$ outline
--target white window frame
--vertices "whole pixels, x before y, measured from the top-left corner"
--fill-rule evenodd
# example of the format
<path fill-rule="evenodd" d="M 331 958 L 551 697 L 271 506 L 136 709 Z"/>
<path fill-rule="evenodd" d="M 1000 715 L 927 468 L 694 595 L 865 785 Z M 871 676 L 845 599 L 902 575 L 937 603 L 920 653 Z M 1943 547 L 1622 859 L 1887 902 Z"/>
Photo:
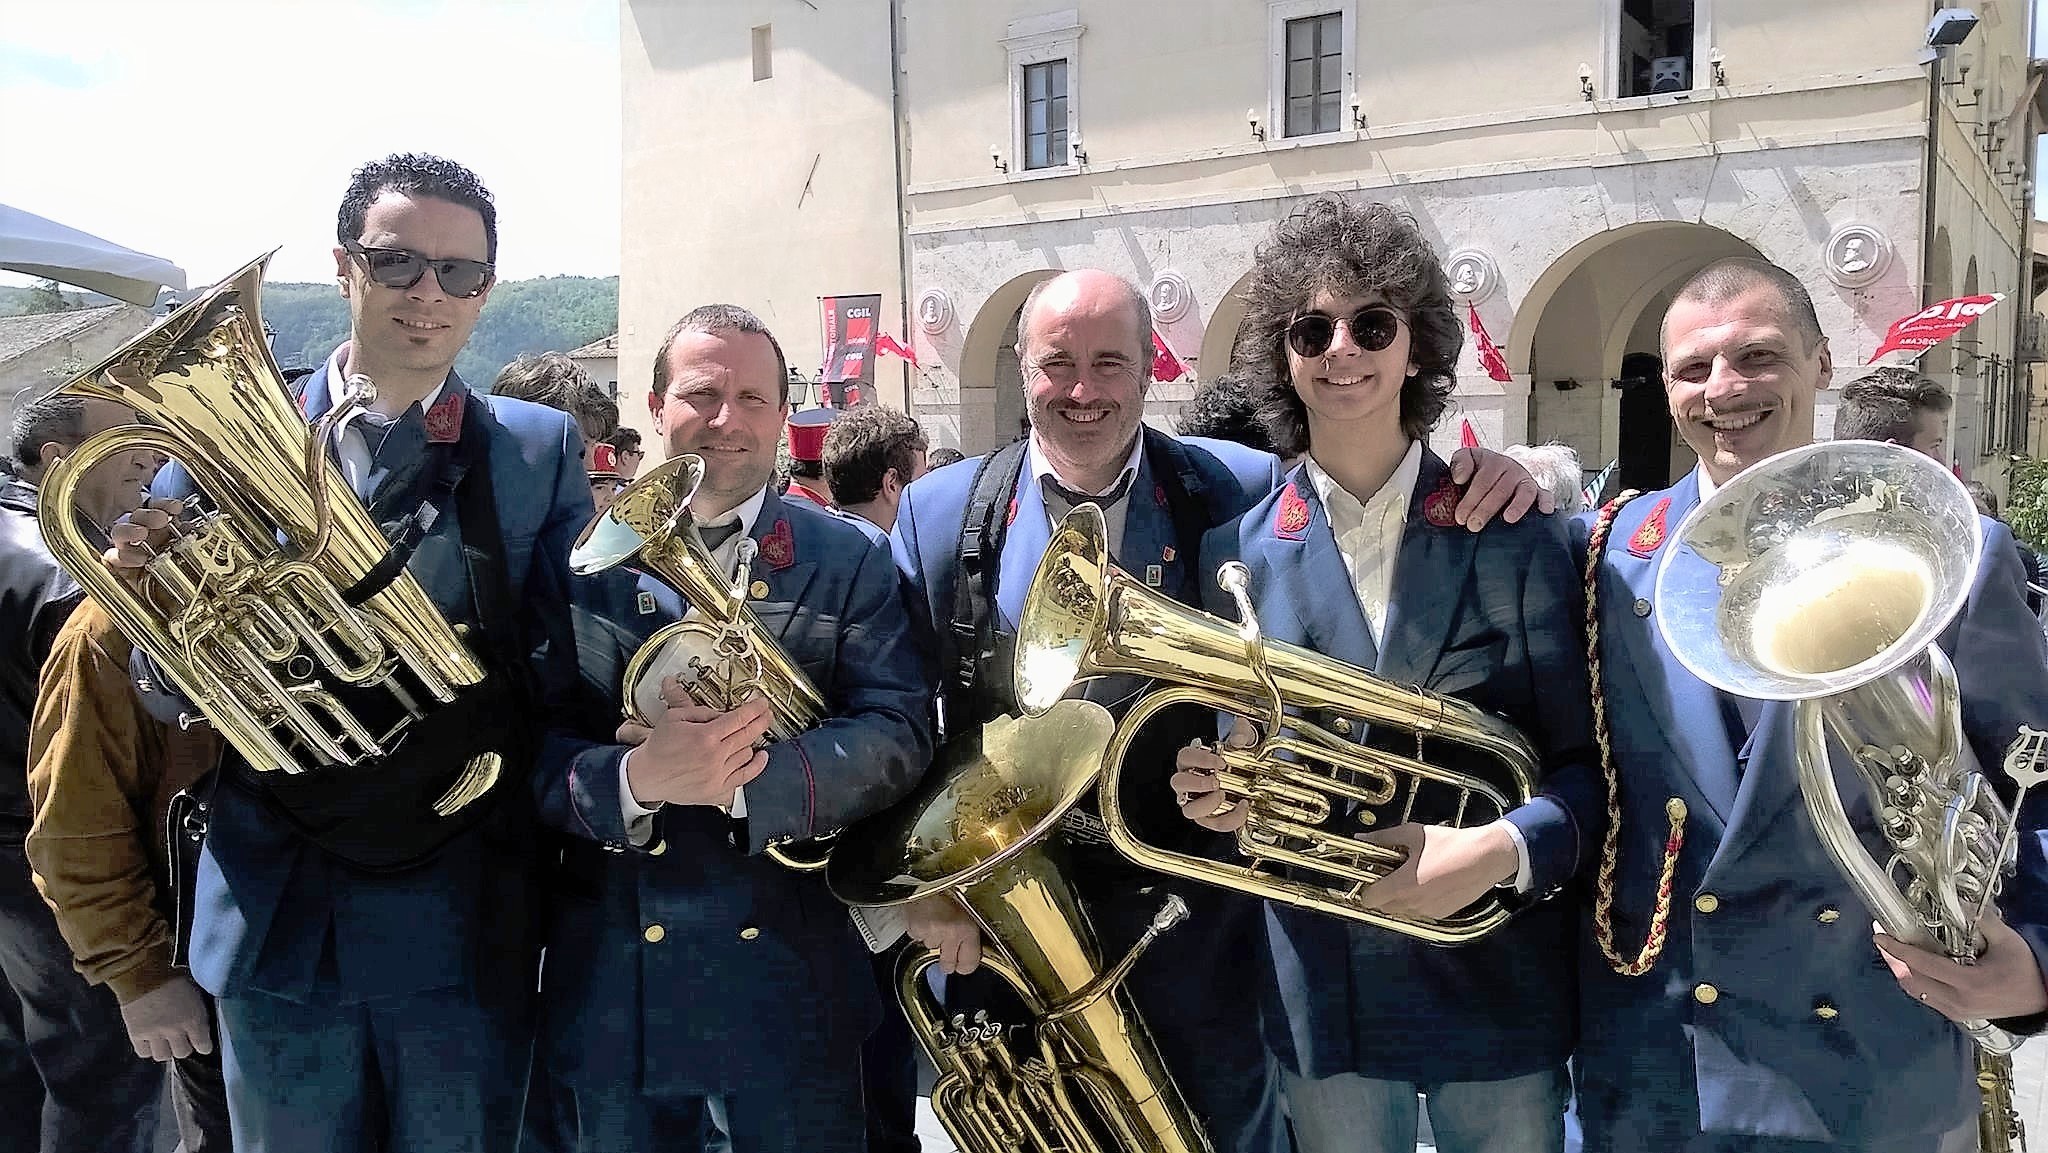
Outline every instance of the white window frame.
<path fill-rule="evenodd" d="M 1078 9 L 1066 9 L 1011 21 L 1002 40 L 1007 56 L 1010 132 L 1009 154 L 1006 158 L 1009 178 L 1071 173 L 1080 170 L 1076 157 L 1079 138 L 1079 42 L 1087 27 L 1079 21 Z M 1056 61 L 1066 61 L 1066 85 L 1068 157 L 1065 163 L 1029 170 L 1024 167 L 1026 138 L 1024 72 L 1025 66 Z"/>
<path fill-rule="evenodd" d="M 1355 130 L 1352 114 L 1353 102 L 1360 100 L 1357 84 L 1357 47 L 1358 29 L 1356 0 L 1268 0 L 1269 48 L 1268 101 L 1263 125 L 1267 143 L 1337 138 Z M 1339 126 L 1335 131 L 1291 137 L 1285 136 L 1287 48 L 1286 27 L 1291 20 L 1338 13 L 1341 17 L 1342 65 Z"/>
<path fill-rule="evenodd" d="M 1602 7 L 1601 51 L 1604 64 L 1599 71 L 1600 85 L 1596 98 L 1603 103 L 1624 98 L 1649 102 L 1651 96 L 1623 97 L 1619 96 L 1622 79 L 1619 55 L 1623 0 L 1605 0 Z M 1691 92 L 1710 93 L 1714 90 L 1711 56 L 1715 46 L 1713 30 L 1713 0 L 1694 0 Z M 1679 93 L 1657 94 L 1666 101 Z"/>

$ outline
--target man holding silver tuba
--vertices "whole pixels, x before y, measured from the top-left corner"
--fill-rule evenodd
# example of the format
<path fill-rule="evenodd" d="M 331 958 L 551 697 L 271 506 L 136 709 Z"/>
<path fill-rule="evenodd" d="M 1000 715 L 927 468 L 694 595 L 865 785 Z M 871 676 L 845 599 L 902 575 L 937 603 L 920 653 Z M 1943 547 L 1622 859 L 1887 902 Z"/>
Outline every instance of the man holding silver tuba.
<path fill-rule="evenodd" d="M 300 555 L 324 564 L 347 549 L 382 558 L 362 574 L 343 569 L 366 611 L 354 618 L 394 630 L 367 682 L 336 671 L 341 662 L 318 644 L 251 675 L 299 678 L 284 697 L 330 688 L 338 704 L 320 716 L 361 717 L 344 735 L 387 723 L 397 711 L 402 736 L 338 747 L 355 761 L 324 761 L 300 772 L 226 756 L 211 786 L 197 790 L 209 811 L 192 889 L 190 968 L 194 980 L 217 998 L 233 1142 L 242 1151 L 367 1153 L 371 1149 L 508 1153 L 516 1144 L 530 1042 L 535 967 L 533 817 L 523 788 L 551 707 L 568 686 L 531 654 L 565 655 L 567 556 L 574 534 L 591 515 L 579 435 L 565 414 L 516 400 L 487 399 L 452 369 L 491 291 L 498 245 L 494 202 L 478 176 L 442 157 L 407 154 L 372 162 L 354 172 L 338 211 L 334 256 L 339 293 L 350 303 L 351 339 L 296 389 L 297 413 L 288 400 L 242 381 L 250 360 L 231 370 L 236 405 L 216 400 L 206 411 L 245 410 L 261 399 L 278 399 L 280 418 L 271 426 L 284 471 L 278 488 L 310 489 L 321 527 Z M 220 520 L 175 527 L 163 508 L 144 509 L 116 528 L 110 562 L 161 594 L 155 561 L 179 559 L 195 533 Z M 162 499 L 192 495 L 194 477 L 228 488 L 253 448 L 210 435 L 157 480 Z M 210 291 L 192 315 L 206 323 L 239 314 L 248 324 L 260 267 Z M 435 684 L 440 706 L 415 682 L 394 679 L 436 657 L 460 658 L 463 679 Z M 318 578 L 293 586 L 292 600 L 234 607 L 305 621 Z M 217 509 L 245 508 L 274 494 L 202 491 Z M 302 412 L 328 440 L 305 466 Z M 209 364 L 222 344 L 202 341 L 179 354 Z M 332 489 L 347 484 L 362 508 L 337 506 Z M 160 687 L 173 675 L 198 684 L 191 669 L 147 674 Z M 221 622 L 231 650 L 243 616 Z M 258 525 L 246 534 L 254 541 L 284 526 Z"/>
<path fill-rule="evenodd" d="M 1585 827 L 1607 829 L 1580 966 L 1579 1112 L 1587 1151 L 1783 1151 L 1823 1147 L 1901 1153 L 1976 1149 L 1978 1095 L 1968 1038 L 1953 1022 L 1982 1018 L 2021 1032 L 2038 1031 L 2048 1000 L 2040 959 L 2048 955 L 2042 797 L 2032 796 L 2017 815 L 2018 872 L 1978 923 L 1983 951 L 1970 966 L 1879 933 L 1802 798 L 1800 768 L 1818 743 L 1794 724 L 1807 702 L 1749 700 L 1714 687 L 1688 668 L 1704 666 L 1671 636 L 1675 621 L 1719 605 L 1726 578 L 1677 536 L 1689 511 L 1764 474 L 1737 474 L 1813 441 L 1816 396 L 1832 379 L 1832 356 L 1807 290 L 1785 270 L 1756 258 L 1710 264 L 1679 288 L 1661 326 L 1670 416 L 1701 463 L 1678 483 L 1579 519 L 1576 532 L 1589 551 L 1588 594 L 1597 598 L 1595 687 L 1605 694 L 1601 787 L 1581 792 Z M 2048 725 L 2042 635 L 2026 612 L 2016 554 L 2005 528 L 1987 521 L 1964 607 L 1937 637 L 1960 687 L 1962 737 L 1997 788 L 2011 785 L 1999 767 L 2019 727 Z M 1888 854 L 1870 806 L 1859 793 L 1846 810 L 1847 839 Z M 1830 746 L 1837 765 L 1893 750 Z"/>
<path fill-rule="evenodd" d="M 780 346 L 755 314 L 727 304 L 696 308 L 670 330 L 656 354 L 650 404 L 672 460 L 640 477 L 585 540 L 619 529 L 654 495 L 689 514 L 636 521 L 637 541 L 674 528 L 712 571 L 693 574 L 710 587 L 693 606 L 656 574 L 577 563 L 579 647 L 591 718 L 604 732 L 536 782 L 544 821 L 570 835 L 548 944 L 541 1027 L 545 1063 L 573 1094 L 583 1151 L 695 1149 L 708 1106 L 740 1153 L 859 1153 L 865 1146 L 860 1047 L 878 1021 L 874 980 L 860 935 L 818 871 L 796 871 L 770 858 L 788 843 L 824 836 L 901 798 L 930 763 L 929 681 L 889 552 L 843 517 L 776 494 L 772 485 L 789 379 Z M 658 630 L 720 616 L 758 623 L 748 638 L 761 665 L 698 651 L 652 686 L 626 685 L 626 706 L 652 723 L 619 722 L 621 679 L 638 674 L 633 658 Z M 782 731 L 764 669 L 785 653 L 821 700 L 816 716 Z M 655 491 L 701 464 L 695 488 Z"/>
<path fill-rule="evenodd" d="M 1544 516 L 1467 531 L 1456 518 L 1457 490 L 1448 467 L 1423 441 L 1447 410 L 1463 336 L 1444 272 L 1413 220 L 1384 205 L 1320 196 L 1280 223 L 1256 257 L 1239 370 L 1253 384 L 1279 452 L 1305 457 L 1278 491 L 1203 541 L 1204 564 L 1240 561 L 1249 575 L 1248 601 L 1264 637 L 1339 659 L 1396 686 L 1417 686 L 1502 716 L 1527 738 L 1538 779 L 1580 768 L 1592 759 L 1577 585 L 1562 521 Z M 1268 901 L 1254 979 L 1259 996 L 1236 998 L 1246 1013 L 1260 1007 L 1301 1153 L 1413 1150 L 1424 1092 L 1437 1147 L 1447 1153 L 1537 1153 L 1564 1149 L 1565 1063 L 1573 1039 L 1570 905 L 1554 898 L 1576 871 L 1583 849 L 1568 806 L 1516 782 L 1474 750 L 1393 723 L 1368 725 L 1314 711 L 1301 723 L 1491 785 L 1491 793 L 1390 778 L 1377 799 L 1339 808 L 1334 819 L 1372 844 L 1403 849 L 1407 860 L 1362 890 L 1364 906 L 1433 927 L 1495 892 L 1520 914 L 1481 939 L 1450 949 L 1390 924 L 1352 923 L 1321 910 Z M 1218 752 L 1198 746 L 1181 750 L 1171 783 L 1186 818 L 1208 829 L 1236 833 L 1260 802 L 1220 790 Z M 1210 611 L 1234 619 L 1240 610 L 1213 584 L 1206 589 Z M 1226 740 L 1247 749 L 1261 737 L 1240 717 Z M 1377 779 L 1356 772 L 1354 788 Z"/>

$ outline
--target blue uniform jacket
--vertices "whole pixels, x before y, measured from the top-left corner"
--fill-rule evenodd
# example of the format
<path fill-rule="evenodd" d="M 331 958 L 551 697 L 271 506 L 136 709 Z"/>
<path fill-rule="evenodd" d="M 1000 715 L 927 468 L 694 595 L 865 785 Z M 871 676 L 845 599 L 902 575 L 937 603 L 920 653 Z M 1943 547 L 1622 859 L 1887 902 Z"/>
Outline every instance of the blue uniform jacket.
<path fill-rule="evenodd" d="M 1145 927 L 1169 888 L 1183 895 L 1193 915 L 1147 952 L 1125 982 L 1163 1057 L 1220 1153 L 1264 1153 L 1283 1139 L 1270 1088 L 1266 1058 L 1239 1005 L 1225 993 L 1251 961 L 1256 944 L 1256 904 L 1236 895 L 1138 870 L 1101 848 L 1082 844 L 1069 853 L 1077 892 L 1085 903 L 1104 957 L 1117 958 Z M 972 458 L 932 472 L 906 488 L 892 535 L 898 565 L 924 596 L 924 606 L 942 635 L 954 615 L 954 593 L 967 504 L 980 458 Z M 1214 570 L 1211 557 L 1188 558 L 1176 541 L 1171 512 L 1147 451 L 1131 488 L 1123 537 L 1114 562 L 1143 581 L 1156 565 L 1162 591 L 1181 590 L 1185 573 Z M 1190 499 L 1203 502 L 1205 523 L 1224 524 L 1277 484 L 1281 474 L 1274 456 L 1227 442 L 1180 438 L 1199 483 L 1189 486 Z M 1041 487 L 1025 467 L 1013 491 L 1014 508 L 995 573 L 997 608 L 991 627 L 1012 633 L 1023 598 L 1051 536 Z M 1193 827 L 1179 817 L 1164 781 L 1177 745 L 1169 715 L 1158 718 L 1144 748 L 1134 750 L 1124 795 L 1126 812 L 1140 829 L 1183 838 Z M 954 727 L 975 723 L 981 703 L 948 705 Z"/>
<path fill-rule="evenodd" d="M 401 873 L 369 874 L 345 867 L 299 836 L 261 800 L 229 782 L 218 787 L 198 874 L 190 957 L 194 980 L 219 997 L 256 991 L 303 1002 L 324 995 L 354 1000 L 474 984 L 483 979 L 514 985 L 530 980 L 531 818 L 524 804 L 500 804 L 500 814 L 450 842 L 428 863 Z M 576 427 L 564 413 L 531 403 L 469 394 L 469 404 L 488 404 L 491 476 L 513 597 L 527 608 L 530 638 L 540 643 L 567 622 L 568 548 L 593 511 Z M 451 502 L 406 566 L 450 622 L 475 622 L 455 502 Z M 302 408 L 313 420 L 333 403 L 325 365 L 306 380 Z M 189 494 L 191 481 L 176 465 L 167 467 L 154 486 L 159 497 Z M 447 389 L 466 387 L 451 373 Z M 417 407 L 404 419 L 422 420 Z"/>
<path fill-rule="evenodd" d="M 564 761 L 546 757 L 536 787 L 544 822 L 571 835 L 546 955 L 542 1033 L 552 1071 L 586 1090 L 692 1095 L 798 1086 L 817 1062 L 851 1061 L 878 1017 L 874 982 L 865 947 L 819 872 L 795 873 L 761 854 L 768 841 L 825 834 L 891 804 L 914 787 L 930 761 L 930 687 L 890 554 L 842 517 L 770 494 L 751 533 L 762 544 L 751 574 L 766 593 L 751 602 L 757 618 L 827 697 L 829 720 L 799 737 L 771 745 L 768 768 L 744 789 L 748 816 L 739 823 L 710 807 L 667 807 L 655 818 L 655 837 L 642 847 L 628 843 L 618 779 L 623 746 L 587 742 Z M 578 632 L 582 676 L 597 703 L 589 712 L 594 729 L 609 735 L 620 718 L 619 687 L 625 663 L 650 633 L 682 617 L 685 605 L 656 577 L 616 570 L 578 583 Z"/>
<path fill-rule="evenodd" d="M 1678 1148 L 1695 1133 L 1862 1145 L 1946 1132 L 1964 1123 L 1976 1107 L 1969 1043 L 1963 1032 L 1901 991 L 1872 942 L 1871 918 L 1820 845 L 1797 784 L 1790 704 L 1766 704 L 1750 737 L 1747 768 L 1740 771 L 1716 691 L 1689 673 L 1666 647 L 1656 623 L 1655 573 L 1666 540 L 1699 501 L 1696 475 L 1634 500 L 1616 518 L 1599 570 L 1602 678 L 1621 788 L 1622 826 L 1614 924 L 1617 948 L 1631 958 L 1645 939 L 1668 828 L 1665 806 L 1675 796 L 1688 806 L 1667 944 L 1651 972 L 1635 979 L 1614 974 L 1585 933 L 1581 949 L 1582 1042 L 1577 1056 L 1578 1106 L 1588 1150 Z M 1965 731 L 1980 761 L 1993 776 L 2018 725 L 2048 723 L 2048 680 L 2040 628 L 2025 610 L 2017 554 L 2005 527 L 1986 520 L 1980 570 L 1968 603 L 1938 642 L 1957 670 Z M 2019 874 L 2009 881 L 1999 905 L 2039 958 L 2048 954 L 2048 891 L 2044 891 L 2043 795 L 2036 793 L 2023 808 Z M 1886 859 L 1861 787 L 1836 746 L 1838 791 L 1878 861 Z M 1716 570 L 1690 552 L 1676 559 L 1687 595 L 1710 596 Z M 1584 554 L 1590 515 L 1574 528 L 1578 553 Z"/>
<path fill-rule="evenodd" d="M 1592 748 L 1579 593 L 1561 520 L 1535 516 L 1515 525 L 1496 520 L 1477 535 L 1456 524 L 1431 524 L 1424 505 L 1452 493 L 1445 463 L 1425 449 L 1395 568 L 1382 646 L 1375 646 L 1323 506 L 1301 468 L 1281 491 L 1209 537 L 1204 560 L 1239 557 L 1250 570 L 1253 602 L 1266 639 L 1296 644 L 1370 670 L 1385 680 L 1460 698 L 1506 718 L 1530 740 L 1547 774 L 1586 763 Z M 1266 905 L 1271 962 L 1260 966 L 1266 1036 L 1282 1063 L 1311 1079 L 1345 1073 L 1425 1083 L 1503 1079 L 1562 1065 L 1574 1037 L 1572 914 L 1554 895 L 1576 869 L 1582 841 L 1568 807 L 1541 796 L 1510 814 L 1530 847 L 1535 905 L 1479 942 L 1449 949 L 1304 910 Z M 1237 608 L 1212 582 L 1209 610 L 1234 621 Z M 1385 747 L 1414 755 L 1413 735 L 1398 730 L 1385 734 Z"/>

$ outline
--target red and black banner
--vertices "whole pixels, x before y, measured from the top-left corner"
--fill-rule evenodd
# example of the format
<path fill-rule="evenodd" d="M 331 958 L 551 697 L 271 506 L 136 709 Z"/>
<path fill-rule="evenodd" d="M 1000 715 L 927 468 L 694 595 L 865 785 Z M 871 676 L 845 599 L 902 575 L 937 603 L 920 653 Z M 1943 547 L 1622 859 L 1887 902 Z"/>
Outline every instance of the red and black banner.
<path fill-rule="evenodd" d="M 844 408 L 856 406 L 872 394 L 878 316 L 881 306 L 880 294 L 821 297 L 824 355 L 821 375 L 832 406 Z"/>

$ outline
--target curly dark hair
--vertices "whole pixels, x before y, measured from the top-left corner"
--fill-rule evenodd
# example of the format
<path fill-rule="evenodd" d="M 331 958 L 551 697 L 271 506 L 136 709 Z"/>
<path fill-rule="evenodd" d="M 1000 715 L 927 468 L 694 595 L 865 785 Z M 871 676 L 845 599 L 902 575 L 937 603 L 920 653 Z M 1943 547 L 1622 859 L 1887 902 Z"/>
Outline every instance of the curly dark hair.
<path fill-rule="evenodd" d="M 1261 420 L 1256 397 L 1238 377 L 1227 374 L 1201 381 L 1177 418 L 1177 432 L 1184 436 L 1200 436 L 1239 443 L 1258 450 L 1271 452 L 1274 448 L 1270 433 Z"/>
<path fill-rule="evenodd" d="M 401 153 L 365 164 L 354 171 L 337 213 L 337 242 L 344 245 L 360 242 L 369 209 L 384 192 L 393 191 L 409 196 L 426 196 L 475 209 L 482 217 L 487 239 L 486 262 L 495 264 L 497 245 L 497 224 L 493 197 L 476 174 L 457 162 L 429 154 Z"/>
<path fill-rule="evenodd" d="M 1307 411 L 1292 382 L 1285 336 L 1287 328 L 1319 291 L 1338 296 L 1378 296 L 1404 315 L 1410 334 L 1412 359 L 1418 369 L 1403 385 L 1400 408 L 1403 430 L 1412 438 L 1423 439 L 1449 410 L 1465 330 L 1456 316 L 1444 267 L 1412 217 L 1378 202 L 1352 202 L 1332 194 L 1316 197 L 1283 220 L 1258 250 L 1251 285 L 1246 289 L 1247 312 L 1239 331 L 1232 371 L 1250 386 L 1279 455 L 1296 456 L 1309 450 Z"/>

